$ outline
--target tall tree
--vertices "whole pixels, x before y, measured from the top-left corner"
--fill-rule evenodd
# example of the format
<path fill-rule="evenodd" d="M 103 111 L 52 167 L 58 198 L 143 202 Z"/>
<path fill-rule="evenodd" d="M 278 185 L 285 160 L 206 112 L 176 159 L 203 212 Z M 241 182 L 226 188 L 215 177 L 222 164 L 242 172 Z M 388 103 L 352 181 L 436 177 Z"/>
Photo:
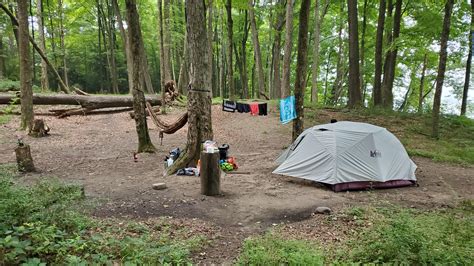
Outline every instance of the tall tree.
<path fill-rule="evenodd" d="M 207 28 L 208 34 L 208 50 L 209 48 L 208 57 L 209 64 L 208 66 L 209 68 L 208 73 L 210 73 L 208 77 L 209 79 L 206 83 L 210 84 L 211 88 L 210 86 L 211 97 L 212 99 L 214 89 L 213 88 L 212 76 L 213 70 L 213 30 L 212 26 L 213 14 L 213 1 L 209 0 L 207 10 L 208 8 L 207 24 L 208 30 Z"/>
<path fill-rule="evenodd" d="M 297 117 L 293 122 L 293 132 L 292 137 L 294 141 L 303 131 L 304 129 L 304 94 L 306 86 L 307 57 L 308 35 L 308 24 L 309 18 L 310 0 L 302 0 L 301 4 L 301 8 L 299 16 L 298 48 L 297 61 L 296 71 L 295 90 L 295 100 Z"/>
<path fill-rule="evenodd" d="M 232 53 L 233 47 L 233 31 L 232 8 L 232 0 L 227 0 L 225 5 L 227 14 L 227 33 L 228 37 L 227 44 L 227 77 L 229 92 L 229 96 L 230 100 L 235 100 L 235 89 L 233 75 L 233 51 Z"/>
<path fill-rule="evenodd" d="M 159 33 L 160 59 L 160 79 L 161 93 L 162 99 L 165 99 L 165 83 L 170 74 L 166 74 L 167 70 L 166 69 L 166 50 L 165 43 L 164 38 L 165 40 L 164 34 L 165 36 L 164 30 L 163 7 L 163 0 L 158 0 L 158 13 Z M 164 100 L 162 103 L 162 113 L 166 113 L 166 104 Z"/>
<path fill-rule="evenodd" d="M 211 99 L 209 96 L 209 84 L 207 84 L 209 74 L 208 60 L 202 60 L 207 58 L 208 49 L 207 48 L 207 38 L 202 38 L 206 35 L 206 27 L 201 26 L 205 24 L 205 12 L 204 1 L 186 1 L 187 30 L 190 59 L 190 82 L 188 96 L 188 129 L 187 144 L 183 153 L 173 165 L 168 170 L 169 174 L 176 172 L 179 169 L 190 165 L 195 165 L 200 157 L 201 147 L 201 142 L 205 140 L 212 140 L 213 136 L 211 118 Z"/>
<path fill-rule="evenodd" d="M 466 114 L 468 93 L 470 85 L 471 75 L 471 68 L 473 51 L 474 27 L 474 0 L 471 0 L 471 25 L 469 35 L 469 49 L 468 56 L 466 64 L 465 80 L 464 84 L 462 100 L 461 109 L 461 115 L 465 115 Z"/>
<path fill-rule="evenodd" d="M 253 0 L 249 0 L 249 12 L 251 28 L 252 37 L 252 41 L 254 48 L 254 55 L 256 63 L 257 71 L 258 89 L 259 95 L 258 93 L 259 98 L 263 96 L 268 99 L 268 98 L 265 94 L 265 81 L 262 61 L 262 57 L 260 48 L 260 44 L 259 40 L 258 33 L 254 11 Z"/>
<path fill-rule="evenodd" d="M 126 56 L 127 71 L 129 88 L 129 91 L 131 94 L 132 90 L 132 78 L 133 80 L 132 72 L 133 70 L 131 54 L 129 44 L 128 36 L 125 30 L 121 13 L 117 0 L 112 0 L 112 3 L 117 20 L 121 36 L 123 42 L 123 46 L 124 52 Z"/>
<path fill-rule="evenodd" d="M 344 75 L 344 53 L 343 32 L 344 20 L 343 16 L 344 10 L 344 1 L 340 1 L 340 6 L 339 18 L 338 25 L 339 23 L 338 32 L 338 50 L 336 66 L 336 76 L 333 85 L 331 93 L 330 102 L 332 104 L 337 104 L 342 92 L 342 88 Z"/>
<path fill-rule="evenodd" d="M 424 59 L 422 68 L 422 72 L 420 80 L 419 92 L 418 103 L 418 107 L 417 111 L 420 115 L 423 111 L 423 105 L 424 93 L 425 75 L 427 67 L 428 56 L 425 52 Z"/>
<path fill-rule="evenodd" d="M 311 102 L 318 103 L 318 87 L 317 82 L 318 84 L 319 59 L 320 41 L 321 29 L 321 25 L 329 5 L 329 1 L 325 0 L 322 4 L 322 9 L 320 12 L 320 1 L 316 0 L 315 3 L 314 13 L 315 15 L 314 30 L 313 53 L 312 76 L 311 98 Z"/>
<path fill-rule="evenodd" d="M 352 108 L 356 107 L 361 106 L 362 102 L 361 101 L 360 78 L 359 67 L 359 53 L 358 30 L 358 23 L 357 0 L 347 0 L 348 10 L 348 14 L 349 36 L 349 92 L 348 107 Z"/>
<path fill-rule="evenodd" d="M 366 50 L 365 43 L 366 34 L 367 22 L 367 0 L 364 0 L 363 9 L 362 31 L 361 35 L 360 54 L 360 86 L 362 93 L 362 104 L 366 103 L 365 102 L 366 89 L 365 82 L 365 74 L 364 76 L 365 70 L 365 48 Z"/>
<path fill-rule="evenodd" d="M 383 42 L 383 36 L 385 20 L 386 0 L 380 0 L 379 5 L 378 21 L 376 34 L 375 55 L 374 85 L 373 88 L 373 98 L 374 106 L 378 106 L 382 105 L 382 90 L 381 86 L 382 82 L 382 64 Z"/>
<path fill-rule="evenodd" d="M 276 94 L 272 95 L 275 98 L 281 98 L 281 75 L 280 71 L 281 55 L 281 37 L 282 31 L 285 21 L 284 19 L 285 17 L 283 6 L 284 0 L 279 0 L 278 7 L 282 9 L 282 12 L 277 14 L 276 19 L 276 23 L 273 24 L 273 29 L 275 30 L 275 34 L 272 59 L 273 60 L 272 64 L 273 68 L 273 90 Z"/>
<path fill-rule="evenodd" d="M 28 15 L 28 4 L 27 0 L 17 0 L 18 8 L 18 43 L 20 62 L 20 74 L 21 120 L 21 129 L 30 129 L 34 118 L 32 94 L 32 80 L 30 59 L 29 38 Z"/>
<path fill-rule="evenodd" d="M 58 0 L 59 23 L 60 39 L 60 44 L 63 68 L 63 79 L 67 87 L 68 86 L 69 88 L 68 74 L 66 49 L 65 44 L 65 36 L 64 19 L 65 15 L 64 13 L 63 0 Z"/>
<path fill-rule="evenodd" d="M 293 23 L 293 10 L 294 0 L 287 0 L 286 15 L 286 24 L 285 43 L 283 63 L 283 68 L 281 88 L 281 97 L 284 98 L 289 96 L 291 92 L 290 83 L 290 77 L 291 57 L 292 45 Z"/>
<path fill-rule="evenodd" d="M 38 45 L 41 50 L 46 54 L 45 45 L 44 29 L 43 18 L 43 1 L 41 0 L 37 0 L 36 21 L 37 21 L 39 36 L 39 40 Z M 49 88 L 48 71 L 48 67 L 46 61 L 43 59 L 41 59 L 41 80 L 40 78 L 42 91 L 48 90 Z"/>
<path fill-rule="evenodd" d="M 164 76 L 165 82 L 166 82 L 172 79 L 171 58 L 171 43 L 170 20 L 170 9 L 171 5 L 170 0 L 164 0 L 163 7 L 161 7 L 163 11 L 162 21 L 163 27 L 163 37 L 164 45 L 163 49 L 164 53 Z"/>
<path fill-rule="evenodd" d="M 402 12 L 402 0 L 396 0 L 395 9 L 395 13 L 393 19 L 391 37 L 389 46 L 390 48 L 387 52 L 387 56 L 385 64 L 387 64 L 384 74 L 384 83 L 382 86 L 382 102 L 384 107 L 389 108 L 393 108 L 393 87 L 394 79 L 396 68 L 397 55 L 398 49 L 397 45 L 397 40 L 399 36 Z"/>
<path fill-rule="evenodd" d="M 154 152 L 155 148 L 152 143 L 149 135 L 145 110 L 145 103 L 144 90 L 140 72 L 142 70 L 141 63 L 141 47 L 140 42 L 143 42 L 138 12 L 136 6 L 136 0 L 125 0 L 126 5 L 130 48 L 133 69 L 132 74 L 132 87 L 133 103 L 134 115 L 138 139 L 138 152 Z"/>
<path fill-rule="evenodd" d="M 442 88 L 443 86 L 446 67 L 447 55 L 447 43 L 449 38 L 450 30 L 451 16 L 454 3 L 454 0 L 447 0 L 444 10 L 445 13 L 443 22 L 443 26 L 440 41 L 440 45 L 439 60 L 438 71 L 436 81 L 436 86 L 434 98 L 432 117 L 433 118 L 432 125 L 432 136 L 435 138 L 439 138 L 439 119 L 441 100 Z"/>
<path fill-rule="evenodd" d="M 4 48 L 3 42 L 3 38 L 0 38 L 0 79 L 3 79 L 6 75 L 6 70 L 5 57 L 6 59 Z M 1 32 L 2 36 L 3 36 L 3 31 L 2 34 Z"/>

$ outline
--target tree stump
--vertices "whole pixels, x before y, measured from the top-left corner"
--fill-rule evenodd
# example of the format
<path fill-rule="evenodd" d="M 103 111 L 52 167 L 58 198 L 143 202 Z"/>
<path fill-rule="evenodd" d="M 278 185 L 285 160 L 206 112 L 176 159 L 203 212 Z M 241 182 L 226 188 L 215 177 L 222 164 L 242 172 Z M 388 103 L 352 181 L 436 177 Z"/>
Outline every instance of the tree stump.
<path fill-rule="evenodd" d="M 47 136 L 50 129 L 49 128 L 42 119 L 35 119 L 33 122 L 33 123 L 28 134 L 29 135 L 33 137 L 42 137 Z"/>
<path fill-rule="evenodd" d="M 19 144 L 19 145 L 15 150 L 16 157 L 18 169 L 21 172 L 34 172 L 35 170 L 32 157 L 31 158 L 30 146 L 26 144 Z"/>
<path fill-rule="evenodd" d="M 211 153 L 201 152 L 200 172 L 201 190 L 201 194 L 208 196 L 215 196 L 220 194 L 220 178 L 219 157 L 219 153 Z"/>

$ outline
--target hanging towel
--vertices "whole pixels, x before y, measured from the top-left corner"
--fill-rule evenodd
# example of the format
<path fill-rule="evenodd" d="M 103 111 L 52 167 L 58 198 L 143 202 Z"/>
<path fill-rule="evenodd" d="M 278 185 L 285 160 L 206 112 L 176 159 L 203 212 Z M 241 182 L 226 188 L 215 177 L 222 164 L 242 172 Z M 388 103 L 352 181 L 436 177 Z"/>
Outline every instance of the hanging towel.
<path fill-rule="evenodd" d="M 295 98 L 294 96 L 290 96 L 288 97 L 280 100 L 280 120 L 282 124 L 285 124 L 296 118 L 295 102 Z"/>
<path fill-rule="evenodd" d="M 237 105 L 235 101 L 230 101 L 224 100 L 223 103 L 222 107 L 223 109 L 221 110 L 228 112 L 235 112 Z"/>
<path fill-rule="evenodd" d="M 239 113 L 241 113 L 245 112 L 245 106 L 246 104 L 238 102 L 236 104 L 236 108 Z"/>
<path fill-rule="evenodd" d="M 246 103 L 243 103 L 243 111 L 244 113 L 248 113 L 252 110 L 250 110 L 250 105 Z"/>
<path fill-rule="evenodd" d="M 251 115 L 257 115 L 259 114 L 259 110 L 258 103 L 253 103 L 249 104 L 250 106 L 250 111 Z"/>
<path fill-rule="evenodd" d="M 262 103 L 258 104 L 259 111 L 259 115 L 261 115 L 266 116 L 267 114 L 267 103 Z"/>

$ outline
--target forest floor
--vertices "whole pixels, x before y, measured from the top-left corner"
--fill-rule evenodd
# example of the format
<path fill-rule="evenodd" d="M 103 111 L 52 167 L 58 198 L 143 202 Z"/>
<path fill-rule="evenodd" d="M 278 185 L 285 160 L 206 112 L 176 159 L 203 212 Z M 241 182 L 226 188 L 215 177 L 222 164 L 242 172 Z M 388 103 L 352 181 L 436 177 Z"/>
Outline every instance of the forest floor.
<path fill-rule="evenodd" d="M 335 193 L 322 186 L 300 181 L 293 178 L 271 174 L 276 165 L 274 161 L 291 142 L 291 124 L 280 125 L 276 108 L 271 106 L 269 116 L 252 116 L 245 114 L 222 112 L 220 106 L 212 106 L 214 137 L 219 144 L 226 143 L 230 145 L 230 155 L 236 158 L 240 171 L 251 174 L 227 174 L 222 177 L 221 183 L 222 195 L 218 197 L 201 196 L 199 178 L 191 176 L 163 176 L 164 168 L 163 159 L 172 148 L 185 146 L 187 131 L 186 127 L 172 135 L 166 135 L 161 146 L 156 126 L 149 120 L 150 135 L 158 151 L 154 154 L 138 154 L 138 162 L 133 161 L 133 151 L 138 147 L 134 122 L 127 113 L 87 116 L 77 116 L 61 119 L 47 116 L 43 117 L 51 129 L 51 136 L 44 138 L 34 139 L 17 130 L 18 122 L 17 116 L 0 128 L 0 163 L 15 163 L 14 149 L 18 136 L 24 136 L 24 141 L 31 145 L 35 165 L 40 172 L 26 175 L 21 179 L 28 183 L 48 177 L 56 177 L 64 181 L 83 184 L 87 196 L 97 200 L 97 206 L 93 212 L 93 216 L 143 220 L 152 219 L 163 216 L 173 219 L 186 220 L 200 232 L 204 231 L 211 243 L 192 256 L 195 263 L 230 263 L 238 256 L 244 239 L 250 236 L 260 234 L 275 226 L 284 224 L 289 234 L 306 235 L 328 239 L 340 238 L 341 227 L 350 230 L 351 223 L 335 222 L 335 226 L 321 225 L 321 215 L 314 215 L 315 208 L 321 206 L 330 207 L 336 215 L 352 207 L 390 204 L 417 209 L 433 209 L 454 206 L 464 200 L 472 200 L 474 168 L 416 156 L 412 158 L 418 166 L 417 175 L 419 186 L 385 190 Z M 306 127 L 335 118 L 341 120 L 351 118 L 349 114 L 338 110 L 322 109 L 308 114 L 311 124 L 307 122 Z M 404 133 L 399 130 L 401 124 L 392 124 L 390 120 L 383 120 L 373 121 L 373 123 L 388 126 L 397 136 Z M 178 117 L 185 109 L 175 108 L 164 119 L 171 121 Z M 169 188 L 163 190 L 152 190 L 152 183 L 165 182 Z M 323 226 L 324 231 L 315 230 L 317 224 Z M 365 120 L 362 115 L 352 120 Z"/>

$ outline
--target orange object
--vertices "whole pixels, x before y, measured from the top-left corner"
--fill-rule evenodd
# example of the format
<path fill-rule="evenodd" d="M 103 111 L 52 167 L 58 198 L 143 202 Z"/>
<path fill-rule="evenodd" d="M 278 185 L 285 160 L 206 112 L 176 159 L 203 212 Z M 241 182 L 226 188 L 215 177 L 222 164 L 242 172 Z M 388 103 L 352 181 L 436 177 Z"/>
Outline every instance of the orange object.
<path fill-rule="evenodd" d="M 249 104 L 250 106 L 250 111 L 251 115 L 258 115 L 259 113 L 258 103 L 251 103 Z"/>

